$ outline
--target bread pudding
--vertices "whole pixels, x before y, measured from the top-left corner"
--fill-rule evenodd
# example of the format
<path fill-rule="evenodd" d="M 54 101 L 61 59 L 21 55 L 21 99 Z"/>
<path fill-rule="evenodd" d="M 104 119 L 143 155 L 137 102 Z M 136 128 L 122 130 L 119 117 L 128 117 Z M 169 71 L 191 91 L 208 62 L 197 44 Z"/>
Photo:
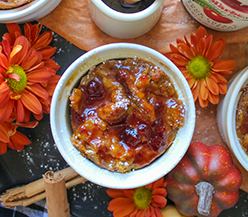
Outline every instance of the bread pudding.
<path fill-rule="evenodd" d="M 239 141 L 244 151 L 248 154 L 248 85 L 241 90 L 241 96 L 238 103 L 236 119 L 236 130 Z"/>
<path fill-rule="evenodd" d="M 30 2 L 34 0 L 0 0 L 0 9 L 9 9 L 18 7 Z"/>
<path fill-rule="evenodd" d="M 80 151 L 82 155 L 90 160 L 100 167 L 113 171 L 123 173 L 142 168 L 150 164 L 167 150 L 171 146 L 179 128 L 183 126 L 185 118 L 185 107 L 183 103 L 179 98 L 176 90 L 172 82 L 167 74 L 157 66 L 150 62 L 139 58 L 128 58 L 119 60 L 108 60 L 90 69 L 87 75 L 83 76 L 78 87 L 74 88 L 69 98 L 71 110 L 71 120 L 72 132 L 71 141 L 76 148 Z"/>

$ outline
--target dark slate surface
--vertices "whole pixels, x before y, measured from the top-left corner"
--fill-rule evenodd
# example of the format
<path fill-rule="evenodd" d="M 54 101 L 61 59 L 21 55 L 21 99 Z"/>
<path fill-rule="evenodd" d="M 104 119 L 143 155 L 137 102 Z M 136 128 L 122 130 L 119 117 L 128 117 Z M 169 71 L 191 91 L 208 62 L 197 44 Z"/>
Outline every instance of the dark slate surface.
<path fill-rule="evenodd" d="M 49 115 L 44 115 L 44 117 L 35 129 L 21 129 L 20 131 L 26 135 L 31 140 L 32 144 L 28 146 L 21 152 L 9 149 L 8 152 L 0 157 L 0 193 L 4 192 L 6 189 L 29 183 L 42 177 L 46 171 L 51 170 L 55 172 L 68 166 L 59 152 L 53 140 L 50 129 Z M 107 210 L 108 203 L 110 199 L 106 193 L 107 189 L 89 182 L 87 182 L 68 189 L 68 197 L 70 205 L 71 216 L 82 217 L 109 217 L 113 214 Z M 57 74 L 63 75 L 62 74 L 71 63 L 85 52 L 58 35 L 54 33 L 54 38 L 51 46 L 57 47 L 57 51 L 54 59 L 61 67 Z M 234 207 L 221 213 L 220 217 L 248 217 L 248 194 L 240 189 L 240 199 Z M 16 212 L 13 216 L 13 212 L 2 207 L 0 207 L 0 217 L 27 216 L 27 215 Z M 0 24 L 0 37 L 7 31 L 5 24 Z M 29 207 L 34 209 L 34 204 Z M 43 31 L 47 30 L 44 26 Z M 172 203 L 170 200 L 168 203 Z"/>

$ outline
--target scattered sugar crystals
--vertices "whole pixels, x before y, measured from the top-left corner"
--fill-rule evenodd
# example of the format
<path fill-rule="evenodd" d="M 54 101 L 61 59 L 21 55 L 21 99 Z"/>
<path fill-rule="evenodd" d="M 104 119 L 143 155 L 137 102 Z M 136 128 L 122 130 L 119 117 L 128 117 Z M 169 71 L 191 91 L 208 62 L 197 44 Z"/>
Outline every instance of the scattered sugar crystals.
<path fill-rule="evenodd" d="M 90 182 L 86 182 L 73 187 L 68 190 L 68 198 L 70 202 L 71 211 L 73 215 L 80 217 L 88 217 L 90 212 L 90 217 L 100 217 L 98 216 L 107 217 L 111 217 L 112 213 L 107 210 L 108 202 L 112 199 L 107 195 L 106 191 L 107 189 L 103 187 L 94 184 Z"/>

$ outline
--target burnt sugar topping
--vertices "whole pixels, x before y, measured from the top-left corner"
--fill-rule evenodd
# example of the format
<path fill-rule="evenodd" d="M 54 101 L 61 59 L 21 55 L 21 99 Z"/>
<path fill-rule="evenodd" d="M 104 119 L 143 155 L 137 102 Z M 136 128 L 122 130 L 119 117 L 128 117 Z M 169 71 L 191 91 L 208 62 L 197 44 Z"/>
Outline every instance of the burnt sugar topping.
<path fill-rule="evenodd" d="M 35 1 L 33 0 L 0 0 L 0 9 L 10 9 L 18 7 L 28 3 L 32 1 Z"/>
<path fill-rule="evenodd" d="M 81 152 L 83 156 L 89 159 L 99 166 L 106 169 L 123 173 L 128 172 L 133 169 L 138 169 L 148 165 L 162 154 L 169 148 L 173 141 L 179 128 L 183 126 L 185 117 L 185 107 L 182 101 L 178 99 L 178 95 L 176 90 L 168 75 L 157 66 L 150 62 L 137 58 L 130 58 L 123 60 L 109 60 L 91 68 L 87 75 L 83 76 L 78 87 L 74 88 L 70 96 L 71 116 L 71 123 L 73 131 L 71 138 L 73 145 Z"/>
<path fill-rule="evenodd" d="M 239 141 L 244 151 L 248 154 L 248 85 L 241 90 L 241 95 L 238 104 L 237 108 L 236 121 L 236 130 Z"/>

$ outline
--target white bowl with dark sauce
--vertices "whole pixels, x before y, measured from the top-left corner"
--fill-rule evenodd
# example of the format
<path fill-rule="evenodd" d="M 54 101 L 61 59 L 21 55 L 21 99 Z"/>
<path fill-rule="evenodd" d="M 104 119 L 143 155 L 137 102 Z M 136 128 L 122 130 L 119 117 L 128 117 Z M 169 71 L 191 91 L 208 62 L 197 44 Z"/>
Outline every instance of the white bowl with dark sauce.
<path fill-rule="evenodd" d="M 104 32 L 113 37 L 125 39 L 138 37 L 144 34 L 150 30 L 158 21 L 161 15 L 162 9 L 162 5 L 165 0 L 157 0 L 153 1 L 151 5 L 144 9 L 140 11 L 136 12 L 124 12 L 114 9 L 107 4 L 106 4 L 101 0 L 88 0 L 88 5 L 91 17 L 95 24 Z M 142 4 L 143 0 L 137 3 Z M 132 7 L 129 11 L 133 11 Z M 118 0 L 115 1 L 118 2 Z"/>
<path fill-rule="evenodd" d="M 52 134 L 59 151 L 69 165 L 79 174 L 92 182 L 105 187 L 124 189 L 134 188 L 148 184 L 160 178 L 173 169 L 185 154 L 190 144 L 193 135 L 195 123 L 195 106 L 192 94 L 187 81 L 179 70 L 170 60 L 160 53 L 148 47 L 136 44 L 128 43 L 115 43 L 102 46 L 94 49 L 86 53 L 73 62 L 64 73 L 57 85 L 52 98 L 50 117 Z M 74 134 L 72 122 L 72 108 L 74 109 L 70 98 L 75 89 L 79 87 L 79 91 L 83 89 L 82 93 L 84 97 L 80 106 L 76 105 L 80 109 L 88 104 L 91 106 L 78 115 L 79 119 L 84 120 L 79 130 L 85 132 L 85 120 L 90 120 L 85 115 L 93 116 L 98 121 L 93 123 L 99 123 L 99 116 L 105 124 L 100 126 L 109 128 L 118 124 L 123 124 L 124 122 L 119 123 L 109 123 L 107 119 L 99 115 L 99 110 L 94 110 L 97 100 L 102 105 L 109 101 L 110 96 L 102 99 L 101 90 L 112 87 L 111 82 L 108 77 L 104 83 L 101 77 L 101 85 L 97 88 L 98 85 L 92 85 L 98 81 L 93 79 L 93 83 L 84 84 L 83 78 L 94 78 L 90 72 L 97 74 L 94 69 L 105 64 L 109 64 L 109 60 L 127 60 L 132 58 L 147 61 L 159 68 L 168 76 L 171 83 L 168 83 L 166 79 L 164 81 L 173 86 L 184 109 L 184 120 L 183 125 L 178 128 L 171 145 L 148 164 L 144 165 L 137 169 L 131 169 L 131 171 L 121 172 L 114 170 L 112 171 L 106 168 L 106 162 L 113 165 L 111 161 L 107 161 L 109 158 L 102 155 L 103 151 L 99 153 L 105 163 L 99 165 L 91 159 L 82 154 L 82 149 L 78 148 L 73 141 L 77 140 L 77 136 L 82 136 L 83 134 Z M 121 134 L 121 142 L 127 150 L 137 141 L 125 140 L 125 134 Z M 125 87 L 127 96 L 132 96 L 134 92 L 142 97 L 136 87 L 131 86 Z M 160 100 L 157 104 L 152 97 L 144 99 L 151 105 L 159 106 Z M 126 116 L 123 117 L 126 124 L 131 122 L 130 126 L 137 125 L 139 121 L 131 120 L 133 119 L 125 120 Z M 122 65 L 127 63 L 117 63 L 116 67 L 106 68 L 112 70 L 117 70 Z M 119 82 L 114 81 L 116 86 L 120 84 L 126 84 L 119 77 L 115 77 Z M 136 98 L 131 100 L 134 106 L 142 101 Z M 171 100 L 167 101 L 167 105 L 171 108 L 175 105 Z M 121 71 L 121 76 L 127 78 L 126 83 L 128 84 L 129 80 L 126 76 L 125 72 Z M 113 140 L 113 146 L 109 146 L 111 151 L 115 151 L 115 141 Z M 157 78 L 156 73 L 150 82 L 154 82 Z M 129 135 L 130 138 L 137 139 L 136 135 Z M 138 144 L 134 144 L 134 148 L 142 147 Z M 93 138 L 92 144 L 94 144 L 98 138 Z M 162 95 L 155 93 L 159 100 Z M 96 131 L 86 131 L 95 135 Z M 147 79 L 144 77 L 138 77 L 135 73 L 136 78 Z M 75 103 L 79 98 L 75 94 Z M 154 137 L 149 137 L 146 144 L 150 142 L 149 138 L 154 139 Z M 91 122 L 87 122 L 87 126 L 91 126 Z M 138 109 L 134 112 L 140 112 L 144 112 Z M 151 120 L 149 115 L 146 120 Z M 133 74 L 133 70 L 127 69 Z M 110 94 L 115 91 L 111 91 L 106 94 Z M 106 67 L 103 67 L 103 74 Z M 163 127 L 159 130 L 166 130 Z M 162 82 L 160 87 L 164 87 Z M 93 89 L 88 89 L 88 87 L 93 87 Z M 105 153 L 113 155 L 110 152 Z M 86 151 L 91 152 L 88 148 Z M 134 64 L 138 63 L 134 60 Z M 95 101 L 95 97 L 99 97 Z M 120 162 L 125 164 L 125 161 Z M 104 84 L 103 88 L 100 86 Z M 142 127 L 141 131 L 145 129 Z M 80 147 L 80 140 L 78 144 Z"/>

